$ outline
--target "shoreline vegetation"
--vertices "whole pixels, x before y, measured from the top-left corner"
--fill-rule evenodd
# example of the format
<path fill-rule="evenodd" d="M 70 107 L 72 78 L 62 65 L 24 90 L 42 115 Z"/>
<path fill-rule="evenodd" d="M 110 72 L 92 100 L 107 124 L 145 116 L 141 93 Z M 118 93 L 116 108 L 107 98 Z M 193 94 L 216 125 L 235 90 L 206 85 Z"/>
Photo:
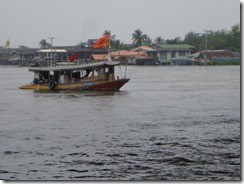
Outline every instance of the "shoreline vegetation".
<path fill-rule="evenodd" d="M 218 61 L 220 60 L 216 61 L 216 60 L 211 62 L 207 62 L 207 64 L 206 65 L 210 66 L 213 65 L 214 66 L 227 65 L 225 66 L 230 65 L 240 65 L 240 59 L 236 60 L 224 60 Z"/>

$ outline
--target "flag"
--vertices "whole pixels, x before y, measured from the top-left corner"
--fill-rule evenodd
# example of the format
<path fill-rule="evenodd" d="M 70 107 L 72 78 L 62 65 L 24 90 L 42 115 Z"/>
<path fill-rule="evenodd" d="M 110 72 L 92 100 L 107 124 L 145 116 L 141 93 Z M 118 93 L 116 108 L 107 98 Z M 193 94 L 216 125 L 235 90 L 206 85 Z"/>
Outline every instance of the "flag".
<path fill-rule="evenodd" d="M 69 58 L 70 62 L 72 62 L 78 58 L 78 54 L 77 53 L 73 53 Z"/>
<path fill-rule="evenodd" d="M 93 48 L 97 48 L 109 46 L 109 44 L 110 34 L 107 34 L 105 35 L 99 39 L 94 42 L 93 44 Z"/>

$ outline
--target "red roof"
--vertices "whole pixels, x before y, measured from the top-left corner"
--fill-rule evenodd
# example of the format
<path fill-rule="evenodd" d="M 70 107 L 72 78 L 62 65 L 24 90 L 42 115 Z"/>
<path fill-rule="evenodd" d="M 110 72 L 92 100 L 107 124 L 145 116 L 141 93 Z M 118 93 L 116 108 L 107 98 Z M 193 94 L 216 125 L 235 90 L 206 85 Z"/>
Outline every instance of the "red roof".
<path fill-rule="evenodd" d="M 108 60 L 108 54 L 93 54 L 92 56 L 94 59 L 95 60 Z"/>
<path fill-rule="evenodd" d="M 140 46 L 131 50 L 131 51 L 136 52 L 141 52 L 152 51 L 156 51 L 150 47 L 146 46 L 142 45 L 144 46 Z"/>
<path fill-rule="evenodd" d="M 126 57 L 130 56 L 128 57 L 133 56 L 134 56 L 138 55 L 138 52 L 129 51 L 125 50 L 120 50 L 116 51 L 112 51 L 111 53 L 111 56 L 115 57 L 116 56 L 128 56 Z"/>
<path fill-rule="evenodd" d="M 153 50 L 153 49 L 147 46 L 141 46 L 139 47 L 138 47 L 130 51 L 126 50 L 121 50 L 113 51 L 110 53 L 112 58 L 114 59 L 118 59 L 119 57 L 123 57 L 127 58 L 131 57 L 144 58 L 152 58 L 147 56 L 146 55 L 146 51 L 150 51 Z M 95 59 L 93 60 L 104 60 L 108 59 L 108 54 L 94 54 L 91 56 Z"/>

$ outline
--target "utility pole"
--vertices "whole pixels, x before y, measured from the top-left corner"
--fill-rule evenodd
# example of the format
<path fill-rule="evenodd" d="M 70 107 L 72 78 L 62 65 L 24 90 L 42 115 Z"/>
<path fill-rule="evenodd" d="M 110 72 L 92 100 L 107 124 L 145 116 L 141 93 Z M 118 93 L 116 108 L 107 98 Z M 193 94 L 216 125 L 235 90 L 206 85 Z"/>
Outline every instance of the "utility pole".
<path fill-rule="evenodd" d="M 49 37 L 47 38 L 51 39 L 51 66 L 53 66 L 53 52 L 52 51 L 53 39 L 55 39 L 55 37 Z"/>

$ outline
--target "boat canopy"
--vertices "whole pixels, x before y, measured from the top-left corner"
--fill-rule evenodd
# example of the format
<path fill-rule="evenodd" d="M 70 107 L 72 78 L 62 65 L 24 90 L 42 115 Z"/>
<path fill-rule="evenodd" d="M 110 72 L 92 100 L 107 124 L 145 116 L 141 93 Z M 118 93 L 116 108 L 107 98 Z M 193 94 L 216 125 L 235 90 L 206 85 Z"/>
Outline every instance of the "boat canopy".
<path fill-rule="evenodd" d="M 67 50 L 63 49 L 41 49 L 36 52 L 41 53 L 49 53 L 54 52 L 52 53 L 59 52 L 67 53 Z"/>
<path fill-rule="evenodd" d="M 115 66 L 120 64 L 120 62 L 110 61 L 108 62 L 103 62 L 87 64 L 74 65 L 64 66 L 47 67 L 33 67 L 29 68 L 29 71 L 34 71 L 32 72 L 39 71 L 56 71 L 73 70 L 90 69 L 94 69 L 100 67 L 106 67 Z"/>

